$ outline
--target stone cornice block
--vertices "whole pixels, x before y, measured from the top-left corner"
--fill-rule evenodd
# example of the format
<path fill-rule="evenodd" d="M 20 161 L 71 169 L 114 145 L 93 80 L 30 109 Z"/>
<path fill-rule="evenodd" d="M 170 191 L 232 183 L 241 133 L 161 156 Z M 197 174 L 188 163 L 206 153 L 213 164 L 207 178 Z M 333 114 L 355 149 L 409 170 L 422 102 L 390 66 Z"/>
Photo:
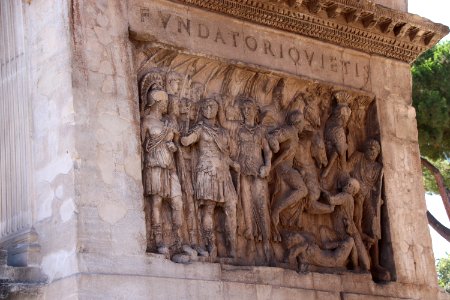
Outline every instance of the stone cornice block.
<path fill-rule="evenodd" d="M 375 54 L 411 63 L 422 53 L 434 45 L 449 32 L 449 28 L 445 25 L 434 23 L 429 20 L 416 15 L 391 9 L 366 0 L 211 0 L 179 0 L 179 2 L 266 26 L 310 37 L 341 46 L 354 49 L 371 54 Z"/>

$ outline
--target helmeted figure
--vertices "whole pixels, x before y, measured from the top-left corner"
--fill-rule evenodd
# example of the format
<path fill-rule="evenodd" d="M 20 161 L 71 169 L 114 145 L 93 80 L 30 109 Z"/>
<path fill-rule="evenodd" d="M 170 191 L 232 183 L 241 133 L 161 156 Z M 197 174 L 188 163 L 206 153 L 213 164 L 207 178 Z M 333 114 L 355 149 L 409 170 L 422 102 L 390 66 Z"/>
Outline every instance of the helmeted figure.
<path fill-rule="evenodd" d="M 181 188 L 178 176 L 177 177 L 175 162 L 173 153 L 177 151 L 177 148 L 173 141 L 177 131 L 169 122 L 163 120 L 163 114 L 167 113 L 168 99 L 168 94 L 164 91 L 157 88 L 149 90 L 146 94 L 146 104 L 141 124 L 141 138 L 143 142 L 144 160 L 143 172 L 144 194 L 149 199 L 152 210 L 152 229 L 158 253 L 168 254 L 169 249 L 165 243 L 162 234 L 161 213 L 163 200 L 169 201 L 172 212 L 172 226 L 175 242 L 175 248 L 181 248 L 181 235 L 180 230 L 182 223 L 182 210 L 183 206 L 181 194 Z"/>

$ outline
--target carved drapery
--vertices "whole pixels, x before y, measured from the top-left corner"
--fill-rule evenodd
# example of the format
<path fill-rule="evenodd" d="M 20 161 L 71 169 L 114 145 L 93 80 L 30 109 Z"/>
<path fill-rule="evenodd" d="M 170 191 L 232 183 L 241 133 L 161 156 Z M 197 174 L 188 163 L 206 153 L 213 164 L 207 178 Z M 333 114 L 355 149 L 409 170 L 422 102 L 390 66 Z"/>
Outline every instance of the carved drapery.
<path fill-rule="evenodd" d="M 147 219 L 148 251 L 158 253 L 177 262 L 187 262 L 197 260 L 244 265 L 268 265 L 302 270 L 339 271 L 350 269 L 371 272 L 375 280 L 387 281 L 392 279 L 392 266 L 380 266 L 378 259 L 380 255 L 379 243 L 382 238 L 381 226 L 387 222 L 381 211 L 383 175 L 376 102 L 372 93 L 237 65 L 157 47 L 143 46 L 137 51 L 137 76 L 139 80 L 144 193 Z"/>
<path fill-rule="evenodd" d="M 28 64 L 24 31 L 24 24 L 22 6 L 22 1 L 16 0 L 6 0 L 0 2 L 0 64 L 1 68 L 0 79 L 0 213 L 0 246 L 4 247 L 9 237 L 30 228 L 31 222 L 30 188 L 31 182 L 30 170 L 31 166 L 30 138 L 29 83 Z"/>

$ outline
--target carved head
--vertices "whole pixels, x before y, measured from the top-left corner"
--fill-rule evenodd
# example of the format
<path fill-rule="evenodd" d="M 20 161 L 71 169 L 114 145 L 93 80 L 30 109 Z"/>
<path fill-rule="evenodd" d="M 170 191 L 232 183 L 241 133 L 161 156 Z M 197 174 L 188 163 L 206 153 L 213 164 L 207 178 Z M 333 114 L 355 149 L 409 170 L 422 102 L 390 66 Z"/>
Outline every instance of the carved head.
<path fill-rule="evenodd" d="M 191 86 L 191 95 L 190 95 L 193 102 L 198 102 L 201 100 L 204 90 L 204 85 L 201 83 L 197 82 L 193 82 Z"/>
<path fill-rule="evenodd" d="M 219 106 L 219 104 L 215 99 L 210 97 L 203 100 L 201 104 L 201 112 L 203 117 L 207 119 L 212 119 L 216 118 Z"/>
<path fill-rule="evenodd" d="M 144 107 L 147 106 L 147 102 L 148 94 L 151 90 L 163 90 L 164 88 L 163 76 L 162 75 L 159 71 L 151 71 L 145 75 L 141 82 L 140 90 L 141 98 L 142 103 Z"/>
<path fill-rule="evenodd" d="M 351 115 L 351 111 L 352 112 L 349 106 L 347 105 L 338 105 L 335 109 L 335 115 L 336 119 L 340 121 L 340 125 L 342 126 L 346 126 L 347 125 Z"/>
<path fill-rule="evenodd" d="M 180 101 L 180 114 L 190 115 L 191 113 L 192 103 L 189 99 L 184 97 Z"/>
<path fill-rule="evenodd" d="M 343 187 L 343 191 L 352 195 L 353 196 L 354 196 L 359 192 L 360 188 L 360 184 L 358 180 L 354 178 L 349 178 L 347 181 L 346 185 Z"/>
<path fill-rule="evenodd" d="M 165 91 L 161 90 L 151 90 L 147 95 L 147 103 L 145 107 L 145 110 L 150 109 L 156 109 L 163 114 L 167 113 L 168 107 L 168 95 Z"/>
<path fill-rule="evenodd" d="M 365 147 L 365 158 L 371 161 L 375 161 L 377 158 L 379 154 L 381 149 L 380 144 L 377 140 L 373 139 L 371 139 L 367 141 Z"/>
<path fill-rule="evenodd" d="M 255 121 L 258 114 L 258 107 L 256 103 L 252 99 L 248 98 L 243 98 L 240 100 L 239 107 L 244 121 Z"/>
<path fill-rule="evenodd" d="M 181 86 L 182 78 L 181 74 L 177 73 L 178 72 L 170 71 L 172 72 L 168 72 L 166 76 L 166 83 L 167 93 L 173 95 L 178 95 L 180 91 Z"/>
<path fill-rule="evenodd" d="M 328 165 L 328 161 L 327 157 L 325 144 L 323 139 L 320 133 L 318 131 L 313 134 L 311 148 L 312 155 L 315 160 L 318 167 L 320 168 L 325 167 Z"/>
<path fill-rule="evenodd" d="M 304 117 L 301 111 L 298 110 L 294 110 L 287 115 L 287 117 L 286 121 L 288 125 L 295 126 L 298 130 L 299 134 L 302 130 L 303 131 L 305 120 L 304 122 Z"/>
<path fill-rule="evenodd" d="M 281 104 L 283 99 L 283 95 L 284 85 L 285 87 L 284 79 L 280 79 L 275 87 L 273 88 L 272 95 L 273 102 L 277 104 Z"/>

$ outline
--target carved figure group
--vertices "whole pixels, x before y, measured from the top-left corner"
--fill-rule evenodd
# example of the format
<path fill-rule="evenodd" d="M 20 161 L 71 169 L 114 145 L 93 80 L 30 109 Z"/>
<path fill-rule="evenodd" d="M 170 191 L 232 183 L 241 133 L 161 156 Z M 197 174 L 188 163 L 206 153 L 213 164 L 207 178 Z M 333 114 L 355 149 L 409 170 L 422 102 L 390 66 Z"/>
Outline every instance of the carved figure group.
<path fill-rule="evenodd" d="M 223 80 L 228 86 L 216 92 L 207 91 L 207 86 L 192 80 L 191 74 L 183 75 L 172 70 L 153 69 L 144 76 L 140 83 L 141 133 L 143 152 L 143 173 L 144 195 L 151 209 L 150 220 L 152 233 L 150 250 L 168 256 L 187 252 L 194 259 L 199 256 L 211 261 L 225 257 L 241 264 L 259 263 L 272 265 L 296 267 L 304 271 L 310 266 L 371 271 L 375 279 L 389 281 L 390 273 L 380 265 L 381 213 L 382 166 L 378 159 L 381 150 L 379 142 L 372 137 L 349 154 L 351 134 L 352 94 L 343 90 L 332 92 L 330 88 L 315 83 L 297 94 L 291 102 L 285 100 L 285 79 L 280 79 L 272 87 L 272 100 L 261 105 L 248 87 L 232 89 L 230 77 Z M 239 111 L 239 116 L 229 117 L 228 111 Z M 235 95 L 219 93 L 227 90 L 239 92 Z"/>

